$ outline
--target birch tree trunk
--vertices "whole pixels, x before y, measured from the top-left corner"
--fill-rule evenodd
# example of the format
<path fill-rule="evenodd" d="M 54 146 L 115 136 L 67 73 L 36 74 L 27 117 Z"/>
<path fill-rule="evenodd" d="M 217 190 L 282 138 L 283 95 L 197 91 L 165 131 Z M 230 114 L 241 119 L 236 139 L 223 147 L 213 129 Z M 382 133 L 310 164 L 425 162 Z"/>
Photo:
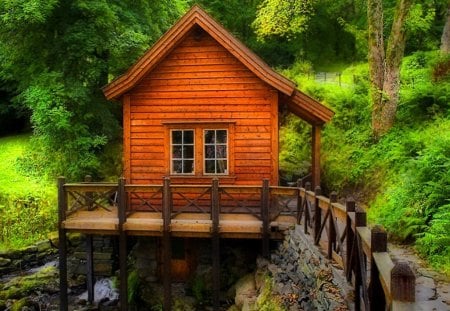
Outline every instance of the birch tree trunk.
<path fill-rule="evenodd" d="M 373 134 L 377 139 L 386 133 L 393 126 L 395 119 L 399 97 L 400 77 L 400 67 L 404 52 L 406 40 L 405 23 L 413 0 L 398 0 L 393 23 L 385 52 L 385 45 L 383 39 L 383 11 L 382 0 L 368 0 L 369 50 L 369 65 L 371 86 L 372 118 L 372 126 Z"/>

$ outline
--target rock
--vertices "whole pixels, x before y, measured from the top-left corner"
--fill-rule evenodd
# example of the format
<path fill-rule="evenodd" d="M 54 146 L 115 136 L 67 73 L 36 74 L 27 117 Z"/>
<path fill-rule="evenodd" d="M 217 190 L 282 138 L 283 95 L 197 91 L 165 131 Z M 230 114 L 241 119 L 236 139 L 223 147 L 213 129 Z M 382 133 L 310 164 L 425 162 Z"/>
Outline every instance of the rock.
<path fill-rule="evenodd" d="M 0 257 L 0 267 L 3 267 L 9 265 L 11 263 L 11 259 Z"/>
<path fill-rule="evenodd" d="M 239 279 L 235 286 L 236 288 L 235 305 L 239 308 L 243 308 L 245 302 L 247 301 L 251 301 L 256 302 L 256 289 L 255 280 L 253 274 L 248 274 L 243 277 Z"/>

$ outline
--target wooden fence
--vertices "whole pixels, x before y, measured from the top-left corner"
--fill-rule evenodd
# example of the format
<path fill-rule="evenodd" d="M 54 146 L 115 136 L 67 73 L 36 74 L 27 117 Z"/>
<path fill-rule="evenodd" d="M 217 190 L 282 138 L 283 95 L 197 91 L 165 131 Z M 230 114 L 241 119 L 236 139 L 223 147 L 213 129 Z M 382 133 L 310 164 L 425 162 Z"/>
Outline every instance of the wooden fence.
<path fill-rule="evenodd" d="M 409 265 L 403 262 L 393 262 L 387 250 L 387 235 L 385 230 L 379 226 L 369 229 L 367 224 L 365 211 L 356 207 L 354 200 L 350 199 L 346 201 L 345 205 L 338 203 L 336 193 L 331 193 L 329 198 L 322 196 L 320 186 L 311 192 L 311 185 L 307 182 L 304 188 L 299 186 L 299 206 L 297 218 L 298 223 L 302 225 L 304 232 L 312 236 L 316 245 L 322 248 L 330 259 L 334 261 L 344 269 L 347 279 L 354 287 L 355 310 L 415 310 L 415 276 Z"/>

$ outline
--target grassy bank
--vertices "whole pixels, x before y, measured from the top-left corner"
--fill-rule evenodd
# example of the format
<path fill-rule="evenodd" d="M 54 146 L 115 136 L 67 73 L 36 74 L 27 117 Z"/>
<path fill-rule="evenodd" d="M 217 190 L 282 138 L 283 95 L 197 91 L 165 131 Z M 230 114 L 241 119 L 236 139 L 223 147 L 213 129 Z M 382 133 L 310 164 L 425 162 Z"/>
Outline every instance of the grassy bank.
<path fill-rule="evenodd" d="M 389 133 L 377 141 L 373 137 L 371 131 L 371 112 L 368 96 L 368 70 L 366 64 L 349 67 L 342 74 L 342 84 L 317 82 L 302 73 L 300 64 L 285 72 L 296 80 L 301 89 L 329 105 L 336 113 L 331 123 L 326 126 L 323 132 L 322 160 L 322 174 L 325 191 L 336 190 L 343 195 L 355 195 L 361 205 L 368 207 L 370 222 L 383 224 L 390 234 L 391 238 L 403 243 L 413 243 L 422 256 L 426 257 L 430 264 L 450 275 L 450 85 L 450 77 L 448 72 L 436 77 L 436 69 L 450 65 L 450 59 L 441 57 L 438 52 L 418 52 L 405 58 L 403 62 L 401 91 L 396 123 Z M 281 164 L 286 170 L 293 169 L 305 173 L 309 168 L 309 143 L 303 143 L 309 140 L 309 127 L 294 118 L 288 118 L 286 125 L 283 129 L 281 139 L 282 145 Z"/>
<path fill-rule="evenodd" d="M 29 140 L 29 135 L 19 135 L 0 138 L 0 245 L 0 249 L 20 247 L 27 245 L 39 239 L 45 238 L 48 232 L 56 229 L 57 210 L 56 209 L 56 191 L 55 184 L 50 181 L 44 176 L 40 176 L 33 168 L 23 164 L 22 158 L 31 146 Z"/>

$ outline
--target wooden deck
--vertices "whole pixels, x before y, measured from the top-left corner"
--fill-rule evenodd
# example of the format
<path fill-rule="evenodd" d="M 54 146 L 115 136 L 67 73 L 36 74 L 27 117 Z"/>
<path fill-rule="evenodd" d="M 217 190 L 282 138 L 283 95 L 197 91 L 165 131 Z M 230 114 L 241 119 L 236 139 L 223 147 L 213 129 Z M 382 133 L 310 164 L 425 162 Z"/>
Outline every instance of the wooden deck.
<path fill-rule="evenodd" d="M 109 211 L 101 208 L 89 211 L 85 210 L 77 211 L 68 217 L 62 223 L 62 227 L 67 230 L 90 234 L 104 234 L 115 235 L 119 234 L 119 221 L 117 207 L 110 207 Z M 219 231 L 220 237 L 227 238 L 262 238 L 263 221 L 251 214 L 220 214 L 219 219 Z M 213 230 L 212 218 L 210 213 L 181 213 L 171 219 L 170 230 L 172 236 L 181 237 L 201 237 L 208 238 L 212 236 Z M 127 217 L 123 225 L 123 229 L 128 235 L 151 236 L 163 236 L 163 218 L 161 212 L 134 212 Z M 296 218 L 292 215 L 278 215 L 269 225 L 271 238 L 282 238 L 282 232 L 296 224 Z"/>

